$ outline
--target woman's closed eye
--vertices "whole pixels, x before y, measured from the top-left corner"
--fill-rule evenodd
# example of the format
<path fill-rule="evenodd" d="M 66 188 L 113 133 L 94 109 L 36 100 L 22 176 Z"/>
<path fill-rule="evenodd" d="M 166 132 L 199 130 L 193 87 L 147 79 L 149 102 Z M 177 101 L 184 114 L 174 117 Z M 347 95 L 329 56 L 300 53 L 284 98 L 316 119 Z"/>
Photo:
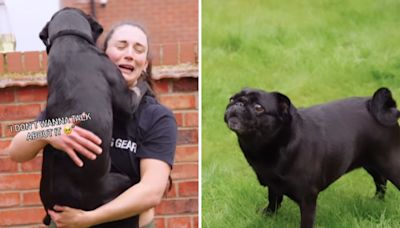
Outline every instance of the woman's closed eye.
<path fill-rule="evenodd" d="M 127 47 L 127 43 L 125 42 L 119 42 L 116 44 L 116 48 L 119 50 L 122 50 L 126 48 Z"/>
<path fill-rule="evenodd" d="M 134 45 L 134 48 L 135 52 L 140 53 L 142 53 L 146 51 L 146 47 L 141 44 L 138 43 Z"/>

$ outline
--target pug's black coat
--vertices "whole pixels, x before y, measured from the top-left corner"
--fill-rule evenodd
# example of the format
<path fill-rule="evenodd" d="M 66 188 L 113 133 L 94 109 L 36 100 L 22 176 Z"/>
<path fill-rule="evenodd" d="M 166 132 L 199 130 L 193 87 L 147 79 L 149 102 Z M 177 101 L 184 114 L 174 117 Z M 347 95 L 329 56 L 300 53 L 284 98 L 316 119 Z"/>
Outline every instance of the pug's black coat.
<path fill-rule="evenodd" d="M 301 228 L 313 227 L 316 210 L 316 205 L 318 194 L 345 173 L 360 167 L 364 168 L 372 176 L 376 186 L 376 195 L 383 199 L 388 179 L 400 190 L 400 129 L 397 121 L 400 115 L 390 91 L 385 88 L 379 88 L 372 97 L 358 97 L 346 99 L 302 109 L 296 109 L 287 96 L 277 92 L 270 93 L 255 89 L 244 89 L 232 97 L 224 115 L 224 119 L 230 129 L 237 134 L 240 147 L 246 159 L 255 172 L 261 185 L 268 187 L 268 206 L 263 210 L 267 214 L 274 213 L 280 207 L 284 194 L 299 205 L 301 213 Z"/>
<path fill-rule="evenodd" d="M 40 37 L 46 46 L 48 54 L 48 69 L 47 73 L 48 87 L 48 96 L 44 119 L 52 119 L 67 117 L 85 112 L 90 114 L 90 120 L 78 124 L 82 127 L 91 131 L 102 139 L 102 154 L 92 161 L 80 155 L 84 163 L 82 168 L 75 165 L 66 153 L 57 150 L 49 145 L 45 147 L 43 155 L 42 174 L 40 186 L 40 196 L 46 211 L 53 208 L 55 204 L 68 206 L 85 210 L 92 210 L 109 201 L 131 186 L 129 177 L 110 172 L 111 162 L 109 152 L 111 141 L 113 125 L 113 119 L 118 117 L 127 120 L 132 117 L 134 112 L 138 106 L 141 96 L 130 90 L 120 71 L 95 44 L 103 29 L 95 20 L 80 10 L 72 8 L 65 8 L 56 12 L 40 33 Z M 139 86 L 142 94 L 147 91 L 147 85 L 140 81 Z M 48 214 L 44 220 L 44 224 L 49 224 L 50 219 Z"/>

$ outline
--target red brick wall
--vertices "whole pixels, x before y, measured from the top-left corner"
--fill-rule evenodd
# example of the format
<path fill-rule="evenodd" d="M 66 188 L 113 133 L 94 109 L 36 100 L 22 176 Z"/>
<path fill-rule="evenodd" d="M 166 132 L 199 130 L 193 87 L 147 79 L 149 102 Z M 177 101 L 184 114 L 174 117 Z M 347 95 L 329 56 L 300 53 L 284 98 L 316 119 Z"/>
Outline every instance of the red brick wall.
<path fill-rule="evenodd" d="M 31 51 L 29 52 L 18 52 L 4 53 L 0 53 L 0 80 L 5 77 L 10 77 L 9 74 L 13 78 L 17 78 L 26 77 L 26 74 L 33 74 L 43 72 L 47 69 L 47 55 L 45 51 Z M 0 101 L 2 99 L 0 95 Z"/>
<path fill-rule="evenodd" d="M 26 72 L 30 73 L 37 73 L 42 72 L 47 69 L 47 55 L 45 51 L 32 51 L 28 52 L 22 52 L 0 53 L 0 79 L 3 77 L 2 74 L 14 74 L 13 77 L 18 77 L 17 73 L 18 74 L 22 74 Z M 153 56 L 153 66 L 170 65 L 179 65 L 185 63 L 195 65 L 197 64 L 198 51 L 197 53 L 197 43 L 193 43 L 186 46 L 187 47 L 182 47 L 174 46 L 176 50 L 175 54 L 171 55 L 162 55 L 158 54 Z M 20 77 L 26 77 L 26 75 L 20 75 Z"/>

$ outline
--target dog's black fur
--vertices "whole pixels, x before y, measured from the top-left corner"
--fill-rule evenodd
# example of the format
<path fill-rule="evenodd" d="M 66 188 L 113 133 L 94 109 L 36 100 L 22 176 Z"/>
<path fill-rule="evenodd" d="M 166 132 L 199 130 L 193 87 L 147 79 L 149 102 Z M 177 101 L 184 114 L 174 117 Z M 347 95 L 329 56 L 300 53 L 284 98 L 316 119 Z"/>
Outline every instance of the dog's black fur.
<path fill-rule="evenodd" d="M 373 97 L 359 97 L 346 99 L 299 110 L 294 107 L 288 97 L 278 92 L 269 93 L 261 90 L 251 89 L 245 89 L 234 95 L 227 107 L 224 118 L 229 128 L 237 134 L 240 147 L 248 162 L 254 170 L 261 185 L 268 187 L 268 195 L 269 205 L 263 210 L 267 214 L 275 213 L 280 206 L 284 195 L 295 201 L 299 205 L 301 213 L 301 227 L 308 228 L 313 226 L 316 208 L 316 203 L 318 194 L 345 173 L 362 166 L 372 176 L 376 185 L 376 196 L 384 198 L 387 179 L 400 189 L 400 129 L 397 121 L 400 115 L 390 91 L 385 88 L 381 88 L 374 93 Z"/>
<path fill-rule="evenodd" d="M 109 152 L 112 134 L 113 118 L 119 117 L 128 120 L 136 109 L 139 103 L 141 96 L 131 91 L 118 68 L 108 59 L 106 55 L 95 46 L 96 41 L 103 29 L 95 20 L 78 9 L 64 8 L 53 15 L 53 16 L 40 33 L 40 37 L 45 44 L 48 52 L 48 95 L 45 118 L 50 119 L 65 117 L 85 112 L 90 114 L 91 119 L 80 123 L 79 126 L 89 130 L 102 139 L 102 154 L 97 156 L 97 160 L 90 160 L 80 155 L 84 163 L 82 169 L 75 165 L 66 153 L 57 150 L 49 145 L 45 147 L 43 155 L 42 176 L 40 187 L 40 196 L 46 210 L 52 209 L 55 204 L 68 206 L 85 210 L 92 210 L 116 197 L 131 185 L 129 178 L 115 173 L 110 173 L 111 162 Z M 139 86 L 142 94 L 148 90 L 146 84 L 141 82 Z M 49 223 L 48 214 L 44 220 L 45 225 Z"/>

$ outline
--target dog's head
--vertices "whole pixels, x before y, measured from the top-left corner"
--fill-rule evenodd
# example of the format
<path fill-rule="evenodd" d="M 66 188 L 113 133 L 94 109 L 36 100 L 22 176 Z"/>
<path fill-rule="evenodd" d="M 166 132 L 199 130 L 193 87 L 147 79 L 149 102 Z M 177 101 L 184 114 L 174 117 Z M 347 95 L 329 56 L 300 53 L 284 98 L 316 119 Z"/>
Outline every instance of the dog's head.
<path fill-rule="evenodd" d="M 293 115 L 295 114 L 296 110 L 287 96 L 277 92 L 269 93 L 261 90 L 251 89 L 244 89 L 230 98 L 230 100 L 225 112 L 224 119 L 230 129 L 235 132 L 239 136 L 244 136 L 246 135 L 250 137 L 260 135 L 266 139 L 271 139 L 279 133 L 283 128 L 291 123 Z"/>
<path fill-rule="evenodd" d="M 79 9 L 66 7 L 56 12 L 52 17 L 50 21 L 46 24 L 42 30 L 39 35 L 40 39 L 42 40 L 46 47 L 47 52 L 49 52 L 52 42 L 55 37 L 60 34 L 73 34 L 82 36 L 90 42 L 95 44 L 98 38 L 103 31 L 103 27 L 94 19 Z"/>

